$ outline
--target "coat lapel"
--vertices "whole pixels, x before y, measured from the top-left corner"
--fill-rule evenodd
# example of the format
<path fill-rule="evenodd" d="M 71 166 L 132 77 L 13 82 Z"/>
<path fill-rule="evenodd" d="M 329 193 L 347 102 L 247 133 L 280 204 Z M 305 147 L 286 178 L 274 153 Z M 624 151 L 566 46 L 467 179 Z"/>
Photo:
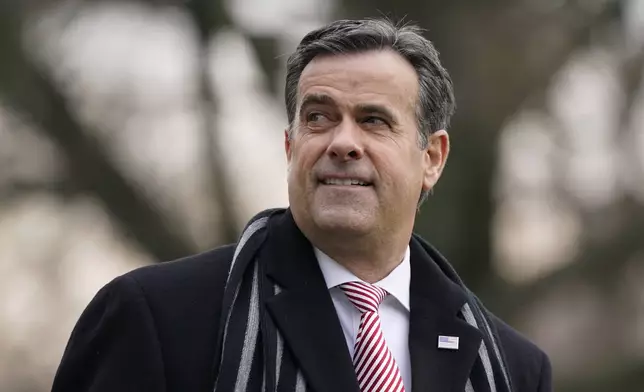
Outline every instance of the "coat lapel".
<path fill-rule="evenodd" d="M 283 215 L 271 220 L 266 244 L 259 257 L 266 257 L 266 274 L 281 286 L 282 291 L 267 301 L 267 307 L 287 346 L 292 352 L 296 365 L 300 367 L 310 387 L 317 392 L 359 391 L 353 366 L 337 314 L 311 245 L 298 228 L 293 220 L 289 209 Z"/>
<path fill-rule="evenodd" d="M 311 246 L 294 222 L 290 210 L 270 221 L 266 245 L 261 252 L 260 258 L 266 257 L 266 274 L 282 287 L 282 292 L 266 301 L 267 307 L 288 348 L 292 352 L 296 365 L 300 367 L 310 387 L 316 392 L 359 391 L 353 365 L 335 309 Z M 417 240 L 410 241 L 411 263 L 409 347 L 412 371 L 412 392 L 439 391 L 463 391 L 468 378 L 476 360 L 483 335 L 479 330 L 466 323 L 458 314 L 467 298 L 462 288 L 448 278 Z M 442 349 L 437 346 L 439 335 L 459 337 L 459 350 Z"/>
<path fill-rule="evenodd" d="M 417 240 L 412 239 L 410 246 L 411 279 L 410 290 L 410 329 L 409 342 L 412 371 L 412 392 L 417 392 L 433 390 L 440 391 L 463 391 L 471 370 L 474 365 L 482 339 L 482 333 L 459 317 L 458 313 L 466 301 L 466 295 L 462 288 L 448 278 Z M 459 345 L 457 350 L 438 348 L 438 339 L 439 335 L 459 337 Z"/>

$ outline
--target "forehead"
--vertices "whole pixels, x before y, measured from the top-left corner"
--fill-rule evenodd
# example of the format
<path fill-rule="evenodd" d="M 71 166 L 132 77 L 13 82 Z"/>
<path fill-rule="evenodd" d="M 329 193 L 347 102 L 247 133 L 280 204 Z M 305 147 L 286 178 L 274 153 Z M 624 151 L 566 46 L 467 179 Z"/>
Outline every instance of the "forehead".
<path fill-rule="evenodd" d="M 307 94 L 318 93 L 328 94 L 336 100 L 345 100 L 354 103 L 363 103 L 367 102 L 380 103 L 402 110 L 406 108 L 414 110 L 418 94 L 418 77 L 416 71 L 408 61 L 398 54 L 390 50 L 383 50 L 337 55 L 324 55 L 316 57 L 306 66 L 301 75 L 298 87 L 298 101 Z"/>

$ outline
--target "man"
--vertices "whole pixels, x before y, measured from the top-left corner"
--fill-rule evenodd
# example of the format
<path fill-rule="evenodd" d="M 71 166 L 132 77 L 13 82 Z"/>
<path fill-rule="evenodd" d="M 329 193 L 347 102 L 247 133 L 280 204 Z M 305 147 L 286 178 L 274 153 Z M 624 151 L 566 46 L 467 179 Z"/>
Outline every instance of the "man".
<path fill-rule="evenodd" d="M 285 132 L 285 147 L 288 164 L 289 209 L 264 211 L 251 220 L 237 243 L 181 260 L 142 268 L 117 278 L 100 291 L 82 315 L 70 339 L 54 382 L 53 391 L 454 391 L 492 391 L 543 392 L 552 390 L 550 362 L 544 353 L 486 310 L 436 250 L 412 232 L 417 209 L 441 176 L 449 151 L 448 124 L 454 109 L 452 83 L 433 46 L 412 25 L 397 26 L 386 20 L 337 21 L 308 34 L 288 60 L 285 95 L 289 124 Z"/>

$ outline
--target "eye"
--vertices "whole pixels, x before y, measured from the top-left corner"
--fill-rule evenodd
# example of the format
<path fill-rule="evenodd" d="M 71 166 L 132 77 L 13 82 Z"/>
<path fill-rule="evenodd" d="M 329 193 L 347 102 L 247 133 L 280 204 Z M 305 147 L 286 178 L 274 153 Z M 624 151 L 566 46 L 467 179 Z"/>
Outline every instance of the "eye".
<path fill-rule="evenodd" d="M 374 116 L 368 116 L 363 119 L 362 122 L 363 123 L 374 126 L 388 126 L 389 124 L 385 120 L 380 117 Z"/>
<path fill-rule="evenodd" d="M 306 119 L 307 123 L 324 121 L 322 120 L 326 119 L 326 116 L 325 115 L 319 112 L 311 112 L 307 114 Z"/>
<path fill-rule="evenodd" d="M 332 121 L 327 114 L 317 111 L 313 111 L 306 114 L 305 118 L 305 122 L 308 127 L 313 128 L 326 128 Z"/>

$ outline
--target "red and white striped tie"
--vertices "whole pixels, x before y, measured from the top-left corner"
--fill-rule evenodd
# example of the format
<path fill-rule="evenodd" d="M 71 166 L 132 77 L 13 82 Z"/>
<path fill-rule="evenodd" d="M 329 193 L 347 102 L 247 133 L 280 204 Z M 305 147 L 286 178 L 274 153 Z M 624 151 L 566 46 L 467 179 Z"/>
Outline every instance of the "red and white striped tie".
<path fill-rule="evenodd" d="M 361 392 L 404 392 L 404 387 L 399 367 L 386 343 L 381 327 L 380 318 L 378 311 L 379 306 L 383 299 L 388 295 L 387 291 L 379 287 L 363 282 L 349 282 L 339 286 L 348 298 L 361 313 L 359 329 L 355 344 L 353 362 Z"/>

